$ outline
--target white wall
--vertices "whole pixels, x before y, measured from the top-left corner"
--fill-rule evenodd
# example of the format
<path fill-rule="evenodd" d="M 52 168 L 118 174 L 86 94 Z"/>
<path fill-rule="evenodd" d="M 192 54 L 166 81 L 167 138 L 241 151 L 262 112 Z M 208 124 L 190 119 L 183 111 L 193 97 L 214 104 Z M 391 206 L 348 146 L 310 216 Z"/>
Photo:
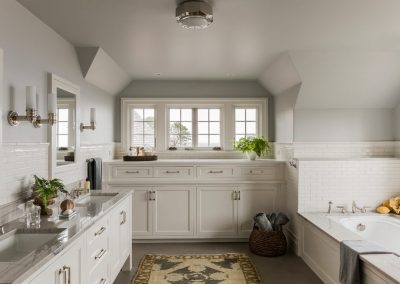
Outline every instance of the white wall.
<path fill-rule="evenodd" d="M 294 137 L 295 141 L 371 141 L 390 141 L 394 140 L 394 109 L 295 109 L 294 115 L 295 119 L 294 130 Z"/>
<path fill-rule="evenodd" d="M 37 130 L 27 123 L 23 123 L 18 127 L 10 127 L 4 117 L 10 109 L 10 95 L 15 95 L 16 109 L 19 113 L 24 113 L 25 103 L 25 85 L 33 85 L 37 87 L 39 95 L 39 110 L 42 115 L 46 114 L 47 102 L 47 73 L 52 72 L 80 86 L 81 90 L 81 101 L 82 117 L 87 123 L 89 114 L 89 107 L 98 107 L 98 130 L 92 133 L 84 132 L 81 138 L 82 143 L 89 143 L 94 142 L 99 143 L 112 142 L 113 110 L 113 98 L 104 92 L 84 81 L 81 72 L 74 47 L 14 0 L 1 0 L 0 5 L 0 46 L 4 51 L 4 86 L 5 90 L 3 98 L 3 142 L 47 142 L 47 126 Z"/>

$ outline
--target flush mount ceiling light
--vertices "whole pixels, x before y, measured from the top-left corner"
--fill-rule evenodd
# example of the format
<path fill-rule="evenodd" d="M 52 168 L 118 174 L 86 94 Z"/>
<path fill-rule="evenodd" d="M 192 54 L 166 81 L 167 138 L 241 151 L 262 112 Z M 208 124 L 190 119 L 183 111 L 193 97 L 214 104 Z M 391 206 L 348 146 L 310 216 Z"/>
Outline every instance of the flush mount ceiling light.
<path fill-rule="evenodd" d="M 182 27 L 190 29 L 203 29 L 209 26 L 213 22 L 213 18 L 212 7 L 208 4 L 202 1 L 185 1 L 178 5 L 176 9 L 176 17 L 177 21 Z"/>

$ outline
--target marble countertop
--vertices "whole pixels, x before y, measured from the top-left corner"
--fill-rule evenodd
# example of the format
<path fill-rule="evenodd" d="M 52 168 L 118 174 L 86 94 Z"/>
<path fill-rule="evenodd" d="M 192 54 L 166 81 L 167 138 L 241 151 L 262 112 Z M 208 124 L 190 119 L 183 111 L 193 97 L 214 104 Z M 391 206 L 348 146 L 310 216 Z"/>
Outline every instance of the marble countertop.
<path fill-rule="evenodd" d="M 383 216 L 377 213 L 355 214 L 333 214 L 329 215 L 326 213 L 307 213 L 303 212 L 298 214 L 302 217 L 316 226 L 338 242 L 346 240 L 357 240 L 362 239 L 359 235 L 347 229 L 334 220 L 336 219 L 355 216 Z M 395 282 L 400 283 L 400 257 L 393 254 L 371 254 L 360 256 L 363 261 L 372 265 L 388 277 Z"/>
<path fill-rule="evenodd" d="M 181 165 L 182 164 L 205 164 L 209 165 L 218 164 L 235 164 L 249 166 L 253 165 L 257 165 L 271 163 L 273 164 L 278 163 L 286 163 L 283 161 L 272 159 L 259 159 L 255 160 L 241 159 L 159 159 L 155 161 L 130 161 L 126 162 L 120 159 L 114 160 L 105 161 L 104 164 L 129 165 L 156 165 L 169 164 L 173 163 Z"/>
<path fill-rule="evenodd" d="M 46 231 L 51 232 L 55 229 L 64 229 L 55 238 L 16 262 L 0 262 L 0 283 L 20 283 L 25 280 L 42 266 L 58 254 L 81 235 L 90 227 L 103 216 L 109 212 L 114 206 L 127 196 L 132 192 L 120 192 L 105 202 L 95 202 L 91 201 L 90 208 L 86 207 L 74 207 L 79 213 L 69 220 L 65 219 L 58 219 L 51 221 L 43 217 L 41 221 L 39 231 Z M 5 233 L 3 236 L 17 229 L 26 229 L 25 220 L 21 218 L 13 221 L 4 225 Z M 99 190 L 95 193 L 101 193 Z"/>

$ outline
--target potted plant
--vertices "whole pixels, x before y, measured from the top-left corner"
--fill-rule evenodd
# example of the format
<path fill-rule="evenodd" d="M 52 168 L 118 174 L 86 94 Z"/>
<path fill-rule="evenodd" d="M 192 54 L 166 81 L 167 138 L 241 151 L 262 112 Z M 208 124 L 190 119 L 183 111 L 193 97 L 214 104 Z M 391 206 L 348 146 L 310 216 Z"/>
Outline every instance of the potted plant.
<path fill-rule="evenodd" d="M 33 188 L 33 194 L 35 202 L 34 203 L 42 208 L 41 212 L 44 214 L 51 215 L 51 212 L 48 212 L 47 207 L 48 205 L 52 205 L 55 201 L 54 199 L 56 198 L 59 192 L 68 193 L 65 189 L 63 182 L 59 179 L 48 179 L 34 175 L 35 181 Z"/>
<path fill-rule="evenodd" d="M 257 137 L 245 137 L 238 139 L 240 140 L 234 143 L 234 148 L 241 151 L 247 155 L 248 159 L 253 160 L 254 160 L 258 157 L 260 157 L 263 155 L 270 153 L 271 149 L 271 147 L 268 141 L 263 137 L 259 137 L 255 136 Z"/>

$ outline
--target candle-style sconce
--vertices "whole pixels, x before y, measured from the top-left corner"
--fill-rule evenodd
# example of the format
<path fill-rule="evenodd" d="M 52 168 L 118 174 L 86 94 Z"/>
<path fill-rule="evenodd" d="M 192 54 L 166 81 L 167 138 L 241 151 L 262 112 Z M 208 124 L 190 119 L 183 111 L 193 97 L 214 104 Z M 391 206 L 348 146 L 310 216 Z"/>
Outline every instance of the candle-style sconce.
<path fill-rule="evenodd" d="M 32 123 L 35 128 L 37 128 L 44 124 L 54 125 L 56 122 L 56 100 L 54 95 L 49 94 L 48 98 L 49 108 L 48 119 L 41 119 L 41 116 L 37 114 L 37 96 L 36 87 L 32 86 L 26 86 L 26 116 L 20 116 L 17 112 L 13 110 L 9 111 L 7 118 L 8 122 L 11 126 L 18 126 L 20 122 L 25 121 Z"/>
<path fill-rule="evenodd" d="M 95 130 L 96 128 L 96 110 L 95 108 L 91 108 L 90 111 L 90 124 L 88 125 L 84 125 L 84 123 L 81 123 L 80 126 L 80 131 L 83 132 L 83 131 L 88 129 L 91 130 Z"/>

